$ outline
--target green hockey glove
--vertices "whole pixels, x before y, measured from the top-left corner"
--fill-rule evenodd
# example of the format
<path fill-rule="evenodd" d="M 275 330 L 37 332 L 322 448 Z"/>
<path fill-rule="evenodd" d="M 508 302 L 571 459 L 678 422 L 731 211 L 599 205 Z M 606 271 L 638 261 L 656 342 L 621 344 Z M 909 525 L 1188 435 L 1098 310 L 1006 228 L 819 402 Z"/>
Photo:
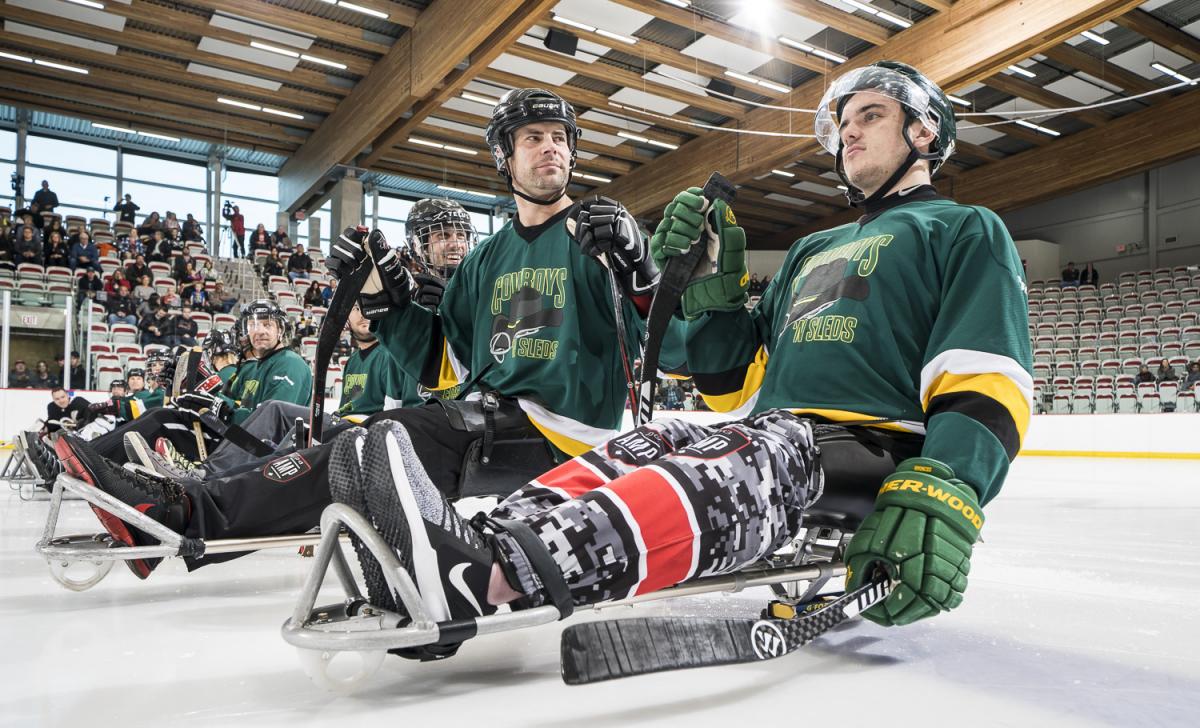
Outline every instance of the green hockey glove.
<path fill-rule="evenodd" d="M 676 195 L 664 212 L 664 216 L 650 240 L 651 254 L 657 267 L 662 271 L 668 259 L 686 253 L 694 240 L 706 246 L 705 253 L 698 264 L 682 297 L 683 313 L 688 318 L 695 318 L 705 311 L 734 311 L 746 304 L 749 277 L 746 265 L 746 240 L 744 230 L 737 225 L 732 209 L 723 200 L 717 200 L 709 207 L 700 188 L 693 187 Z"/>
<path fill-rule="evenodd" d="M 846 549 L 847 590 L 857 588 L 868 580 L 876 566 L 883 566 L 899 584 L 883 602 L 863 612 L 863 616 L 884 626 L 903 625 L 955 608 L 961 603 L 967 584 L 970 557 L 984 520 L 976 495 L 968 485 L 957 479 L 947 465 L 929 458 L 910 458 L 899 464 L 897 472 L 886 479 L 875 502 L 875 510 L 865 519 Z"/>

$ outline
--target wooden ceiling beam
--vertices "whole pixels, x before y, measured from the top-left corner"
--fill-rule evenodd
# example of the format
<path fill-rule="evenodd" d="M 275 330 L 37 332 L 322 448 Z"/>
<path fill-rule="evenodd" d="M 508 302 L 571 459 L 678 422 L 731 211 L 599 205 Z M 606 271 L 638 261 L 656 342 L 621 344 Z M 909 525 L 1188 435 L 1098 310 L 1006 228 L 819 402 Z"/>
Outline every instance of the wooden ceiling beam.
<path fill-rule="evenodd" d="M 896 35 L 883 45 L 861 53 L 844 66 L 846 70 L 887 58 L 911 63 L 945 88 L 955 88 L 985 79 L 1001 69 L 1137 6 L 1137 0 L 1057 0 L 1052 3 L 1028 3 L 1021 0 L 958 0 L 952 13 L 939 13 Z M 811 156 L 820 150 L 815 141 L 714 132 L 705 134 L 602 188 L 603 193 L 622 200 L 636 213 L 664 205 L 675 191 L 700 183 L 714 167 L 736 182 L 752 178 L 790 160 Z M 759 108 L 748 113 L 737 122 L 742 128 L 765 131 L 793 129 L 795 121 L 786 111 Z M 793 107 L 812 108 L 819 103 L 826 81 L 823 77 L 802 85 L 789 98 Z M 656 8 L 671 9 L 670 5 L 655 3 Z"/>
<path fill-rule="evenodd" d="M 1165 48 L 1187 58 L 1193 63 L 1200 62 L 1200 41 L 1179 29 L 1174 27 L 1143 10 L 1135 9 L 1117 18 L 1113 18 L 1113 22 L 1135 32 Z"/>
<path fill-rule="evenodd" d="M 1068 44 L 1064 43 L 1042 51 L 1051 60 L 1116 85 L 1130 94 L 1139 94 L 1155 90 L 1161 86 L 1121 67 L 1093 56 Z"/>
<path fill-rule="evenodd" d="M 421 15 L 412 29 L 398 40 L 279 172 L 279 198 L 281 209 L 294 210 L 308 204 L 321 195 L 330 169 L 353 160 L 392 126 L 399 117 L 442 83 L 455 67 L 505 24 L 506 19 L 523 4 L 521 0 L 493 0 L 483 3 L 472 0 L 435 0 Z"/>
<path fill-rule="evenodd" d="M 396 120 L 375 139 L 370 144 L 372 150 L 359 159 L 358 164 L 368 167 L 381 157 L 386 150 L 408 136 L 431 114 L 436 112 L 445 101 L 461 92 L 468 82 L 518 40 L 548 8 L 555 4 L 555 0 L 526 0 L 520 7 L 509 15 L 497 30 L 472 51 L 465 68 L 455 69 L 438 90 L 415 105 L 407 118 Z"/>
<path fill-rule="evenodd" d="M 118 126 L 131 126 L 143 130 L 207 142 L 214 144 L 282 155 L 290 154 L 298 144 L 289 145 L 280 140 L 269 141 L 261 138 L 234 133 L 226 133 L 194 123 L 186 123 L 148 115 L 130 115 L 121 110 L 101 107 L 93 104 L 64 100 L 26 91 L 0 88 L 0 102 L 33 110 L 38 110 Z"/>
<path fill-rule="evenodd" d="M 892 35 L 887 29 L 864 18 L 844 12 L 817 0 L 783 0 L 782 8 L 789 11 L 875 45 L 883 45 Z"/>
<path fill-rule="evenodd" d="M 1077 101 L 1048 90 L 1031 82 L 1001 73 L 995 75 L 984 81 L 985 85 L 1006 94 L 1021 98 L 1048 108 L 1066 108 L 1081 105 Z M 1112 114 L 1102 109 L 1073 112 L 1071 115 L 1092 126 L 1097 126 L 1105 123 L 1113 118 Z M 1040 123 L 1041 119 L 1034 122 Z"/>
<path fill-rule="evenodd" d="M 617 3 L 651 15 L 699 34 L 709 35 L 746 48 L 758 51 L 800 67 L 824 74 L 833 68 L 834 64 L 781 44 L 774 38 L 732 25 L 726 22 L 708 17 L 693 11 L 655 0 L 613 0 Z"/>
<path fill-rule="evenodd" d="M 939 11 L 946 11 L 952 9 L 954 0 L 919 0 L 922 4 Z"/>
<path fill-rule="evenodd" d="M 723 116 L 736 117 L 745 113 L 747 106 L 714 97 L 694 93 L 643 78 L 640 74 L 601 60 L 590 63 L 566 55 L 521 44 L 514 44 L 508 51 L 511 55 L 563 69 L 588 78 L 640 90 L 650 94 L 710 111 Z"/>
<path fill-rule="evenodd" d="M 362 28 L 258 0 L 184 0 L 189 5 L 240 16 L 260 22 L 274 25 L 299 33 L 323 38 L 329 41 L 360 50 L 381 54 L 386 54 L 393 44 L 379 42 L 376 35 L 367 33 Z"/>
<path fill-rule="evenodd" d="M 445 172 L 440 173 L 432 170 L 403 165 L 395 162 L 382 161 L 374 167 L 377 171 L 427 182 L 494 193 L 498 198 L 508 197 L 508 190 L 500 183 L 498 178 L 494 181 L 487 181 Z M 487 204 L 485 198 L 480 198 L 480 204 Z"/>

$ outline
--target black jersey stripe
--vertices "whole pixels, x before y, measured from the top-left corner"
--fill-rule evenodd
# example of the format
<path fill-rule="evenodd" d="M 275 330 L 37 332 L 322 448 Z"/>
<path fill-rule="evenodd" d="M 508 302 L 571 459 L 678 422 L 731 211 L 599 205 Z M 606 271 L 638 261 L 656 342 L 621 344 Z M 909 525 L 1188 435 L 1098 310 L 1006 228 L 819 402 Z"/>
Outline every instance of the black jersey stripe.
<path fill-rule="evenodd" d="M 995 436 L 1004 449 L 1010 462 L 1015 458 L 1020 449 L 1020 434 L 1011 412 L 1003 404 L 992 398 L 976 392 L 960 391 L 936 396 L 931 399 L 926 414 L 926 423 L 939 414 L 949 412 L 956 412 L 976 420 Z"/>

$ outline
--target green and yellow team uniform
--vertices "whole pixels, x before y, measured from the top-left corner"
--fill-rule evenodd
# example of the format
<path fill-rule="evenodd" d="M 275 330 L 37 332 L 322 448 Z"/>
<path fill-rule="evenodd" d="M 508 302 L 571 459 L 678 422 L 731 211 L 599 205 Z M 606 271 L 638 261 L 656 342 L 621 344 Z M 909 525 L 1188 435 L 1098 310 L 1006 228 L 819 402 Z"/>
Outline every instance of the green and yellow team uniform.
<path fill-rule="evenodd" d="M 217 374 L 222 384 L 222 389 L 223 391 L 228 389 L 231 381 L 238 371 L 238 365 L 230 364 L 220 369 Z"/>
<path fill-rule="evenodd" d="M 376 333 L 404 370 L 435 391 L 450 389 L 479 376 L 482 386 L 516 399 L 531 421 L 558 449 L 574 457 L 618 434 L 626 400 L 626 377 L 619 357 L 616 321 L 609 272 L 596 260 L 585 256 L 564 229 L 566 209 L 538 227 L 526 228 L 514 219 L 470 252 L 451 278 L 437 314 L 414 303 L 382 320 Z M 622 314 L 630 339 L 625 345 L 631 356 L 643 324 L 632 303 L 622 298 Z M 435 351 L 411 343 L 434 339 Z M 681 350 L 673 355 L 682 363 Z"/>
<path fill-rule="evenodd" d="M 687 335 L 688 366 L 711 409 L 747 415 L 778 407 L 835 421 L 893 420 L 881 426 L 925 435 L 922 455 L 946 463 L 987 502 L 996 495 L 1027 430 L 1032 404 L 1031 347 L 1027 329 L 1027 294 L 1020 258 L 1004 225 L 992 211 L 939 198 L 928 189 L 862 220 L 805 237 L 792 246 L 780 270 L 753 311 L 710 312 L 689 323 Z"/>
<path fill-rule="evenodd" d="M 160 387 L 153 390 L 143 389 L 125 397 L 117 398 L 117 415 L 120 420 L 130 420 L 138 418 L 148 410 L 164 406 L 166 399 L 166 390 Z"/>
<path fill-rule="evenodd" d="M 258 360 L 253 368 L 243 368 L 236 381 L 239 385 L 240 402 L 233 415 L 233 422 L 240 425 L 259 404 L 268 401 L 280 401 L 303 405 L 309 404 L 312 390 L 312 374 L 309 364 L 296 352 L 282 347 Z"/>
<path fill-rule="evenodd" d="M 417 382 L 405 374 L 385 347 L 375 342 L 369 349 L 355 349 L 348 358 L 344 367 L 341 397 L 336 414 L 343 417 L 354 415 L 370 415 L 386 409 L 419 405 L 424 401 L 419 395 Z"/>
<path fill-rule="evenodd" d="M 258 365 L 258 359 L 244 359 L 237 364 L 235 370 L 223 386 L 223 391 L 219 396 L 226 401 L 226 404 L 233 408 L 237 407 L 242 395 L 244 382 L 248 379 L 253 377 Z"/>

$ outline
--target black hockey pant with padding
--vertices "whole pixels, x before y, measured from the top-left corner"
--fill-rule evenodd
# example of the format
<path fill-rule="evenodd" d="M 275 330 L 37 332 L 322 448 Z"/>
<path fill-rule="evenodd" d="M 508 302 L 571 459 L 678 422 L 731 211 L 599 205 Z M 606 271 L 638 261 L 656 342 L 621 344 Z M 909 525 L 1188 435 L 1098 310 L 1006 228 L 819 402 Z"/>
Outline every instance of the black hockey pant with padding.
<path fill-rule="evenodd" d="M 423 406 L 383 411 L 366 420 L 364 427 L 385 419 L 402 422 L 427 473 L 449 499 L 473 495 L 507 495 L 531 478 L 555 466 L 550 445 L 514 402 L 502 401 L 490 417 L 483 417 L 480 403 L 430 401 Z M 192 514 L 185 536 L 207 540 L 297 534 L 317 527 L 323 509 L 331 503 L 328 481 L 328 462 L 333 444 L 326 444 L 268 459 L 240 472 L 183 483 L 192 503 Z M 480 468 L 478 455 L 490 418 L 494 445 L 488 465 Z M 190 569 L 231 558 L 237 554 L 186 559 Z"/>

